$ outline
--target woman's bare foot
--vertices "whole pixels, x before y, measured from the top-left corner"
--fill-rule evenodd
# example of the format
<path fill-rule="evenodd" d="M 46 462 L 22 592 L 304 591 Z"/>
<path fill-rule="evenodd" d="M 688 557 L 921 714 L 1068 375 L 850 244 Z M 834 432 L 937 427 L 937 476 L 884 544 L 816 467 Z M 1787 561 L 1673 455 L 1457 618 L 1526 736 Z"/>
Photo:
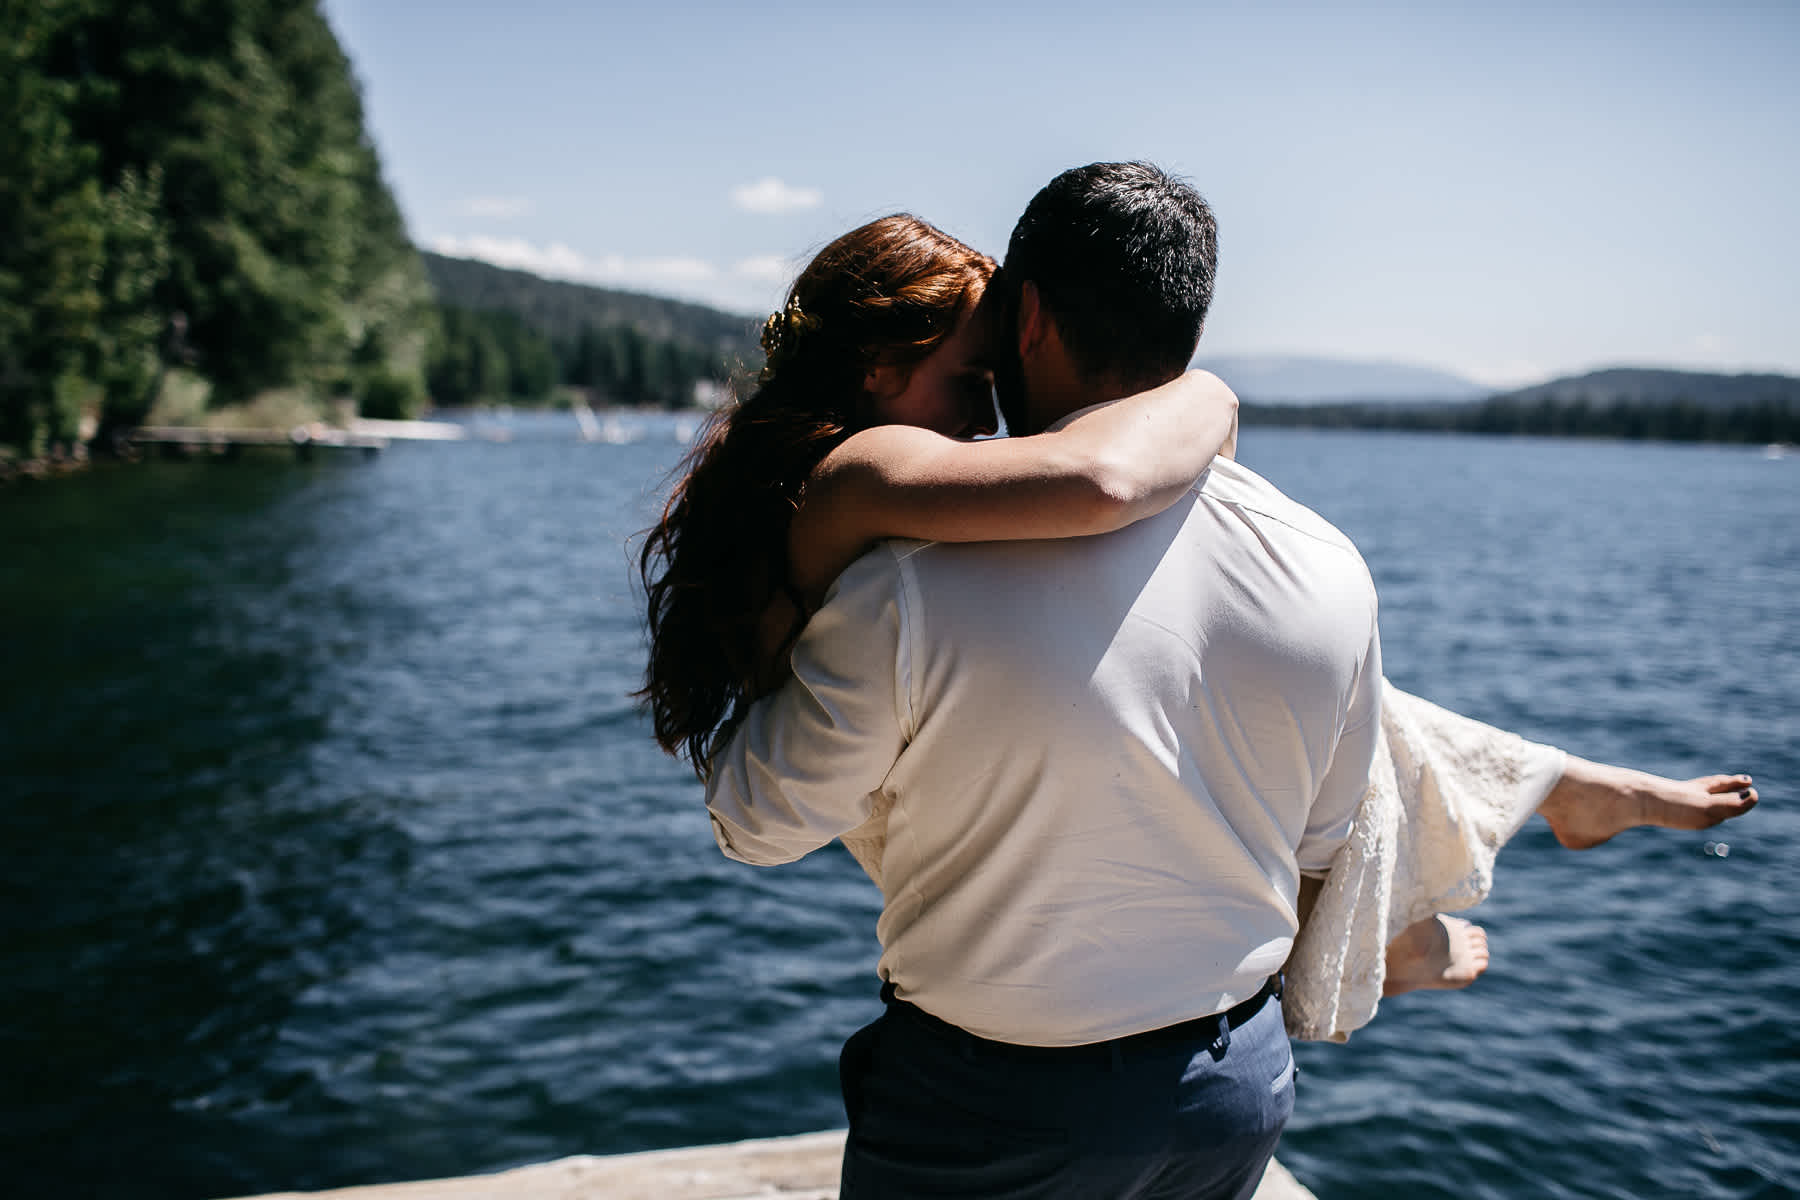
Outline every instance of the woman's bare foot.
<path fill-rule="evenodd" d="M 1564 773 L 1538 811 L 1545 816 L 1560 844 L 1576 851 L 1599 845 L 1627 828 L 1644 825 L 1690 830 L 1706 829 L 1750 810 L 1759 799 L 1747 775 L 1712 775 L 1681 782 L 1623 768 L 1589 762 L 1570 755 Z"/>
<path fill-rule="evenodd" d="M 1486 970 L 1490 958 L 1485 929 L 1466 920 L 1442 914 L 1437 914 L 1408 926 L 1387 947 L 1383 996 L 1390 996 L 1417 989 L 1453 989 L 1466 987 Z"/>

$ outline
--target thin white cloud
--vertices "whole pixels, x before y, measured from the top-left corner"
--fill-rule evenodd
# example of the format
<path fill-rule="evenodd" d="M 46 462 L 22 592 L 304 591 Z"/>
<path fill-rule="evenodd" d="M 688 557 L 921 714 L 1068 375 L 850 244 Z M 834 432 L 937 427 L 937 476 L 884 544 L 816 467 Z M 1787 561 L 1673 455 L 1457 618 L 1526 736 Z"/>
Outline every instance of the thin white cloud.
<path fill-rule="evenodd" d="M 756 214 L 778 214 L 818 207 L 824 195 L 819 189 L 792 186 L 775 177 L 771 176 L 731 189 L 731 200 L 736 207 Z"/>
<path fill-rule="evenodd" d="M 696 283 L 714 279 L 719 272 L 712 264 L 701 259 L 689 257 L 673 257 L 633 260 L 613 257 L 608 261 L 616 261 L 620 270 L 630 274 L 672 282 Z"/>
<path fill-rule="evenodd" d="M 464 200 L 462 208 L 465 215 L 477 218 L 509 220 L 528 215 L 533 209 L 532 201 L 527 197 L 514 195 L 483 195 L 469 197 Z"/>
<path fill-rule="evenodd" d="M 1472 364 L 1465 364 L 1457 369 L 1459 373 L 1482 385 L 1499 389 L 1512 389 L 1535 385 L 1552 377 L 1554 373 L 1539 363 L 1521 359 L 1511 359 Z"/>
<path fill-rule="evenodd" d="M 613 286 L 651 287 L 691 287 L 716 280 L 720 271 L 704 259 L 680 256 L 636 259 L 616 254 L 588 256 L 560 242 L 541 247 L 522 239 L 474 235 L 465 237 L 441 236 L 429 240 L 430 249 L 451 257 L 471 258 L 548 277 Z"/>
<path fill-rule="evenodd" d="M 733 268 L 733 273 L 742 278 L 764 283 L 787 284 L 798 272 L 794 261 L 783 256 L 770 254 L 754 256 L 738 261 Z"/>

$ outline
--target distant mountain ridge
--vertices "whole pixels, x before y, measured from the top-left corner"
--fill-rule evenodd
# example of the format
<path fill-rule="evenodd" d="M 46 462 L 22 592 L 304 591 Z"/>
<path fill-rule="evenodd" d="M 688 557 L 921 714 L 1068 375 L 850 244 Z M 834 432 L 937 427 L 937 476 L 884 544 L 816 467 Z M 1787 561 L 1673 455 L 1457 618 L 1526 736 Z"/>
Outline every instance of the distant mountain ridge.
<path fill-rule="evenodd" d="M 1467 378 L 1442 369 L 1392 361 L 1344 359 L 1320 356 L 1288 355 L 1202 355 L 1193 364 L 1219 375 L 1245 402 L 1270 405 L 1385 401 L 1410 403 L 1471 401 L 1488 396 L 1494 390 Z"/>
<path fill-rule="evenodd" d="M 1586 404 L 1594 407 L 1659 405 L 1688 403 L 1707 410 L 1737 410 L 1768 404 L 1800 405 L 1800 377 L 1764 373 L 1719 374 L 1668 369 L 1623 367 L 1605 369 L 1563 378 L 1502 394 L 1498 398 L 1525 404 L 1549 402 L 1563 406 Z"/>
<path fill-rule="evenodd" d="M 1385 399 L 1268 403 L 1245 397 L 1239 418 L 1245 425 L 1466 433 L 1778 444 L 1800 441 L 1800 378 L 1769 374 L 1728 375 L 1650 368 L 1614 368 L 1568 377 L 1486 398 L 1440 401 Z"/>
<path fill-rule="evenodd" d="M 1616 367 L 1556 378 L 1530 387 L 1508 390 L 1493 388 L 1446 370 L 1405 363 L 1296 355 L 1202 355 L 1193 363 L 1220 376 L 1248 404 L 1266 407 L 1336 405 L 1456 405 L 1489 400 L 1525 405 L 1549 403 L 1556 406 L 1585 405 L 1596 408 L 1687 405 L 1710 411 L 1731 411 L 1765 405 L 1800 406 L 1800 378 L 1770 373 L 1727 374 L 1647 367 Z"/>

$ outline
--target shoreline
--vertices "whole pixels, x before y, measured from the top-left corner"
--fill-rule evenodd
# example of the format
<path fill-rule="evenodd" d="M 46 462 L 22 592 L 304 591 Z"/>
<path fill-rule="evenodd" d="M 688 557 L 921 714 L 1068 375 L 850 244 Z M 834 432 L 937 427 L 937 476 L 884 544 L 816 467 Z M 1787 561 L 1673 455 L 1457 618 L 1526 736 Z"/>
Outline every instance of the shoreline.
<path fill-rule="evenodd" d="M 116 441 L 118 448 L 106 454 L 96 450 L 91 442 L 77 442 L 71 448 L 36 457 L 14 456 L 0 446 L 0 487 L 24 481 L 42 481 L 79 474 L 101 464 L 126 464 L 166 457 L 220 457 L 233 448 L 228 443 L 248 437 L 260 445 L 288 446 L 309 440 L 315 445 L 364 449 L 368 440 L 467 441 L 467 431 L 448 418 L 477 418 L 482 415 L 515 411 L 575 413 L 575 408 L 552 405 L 518 405 L 505 403 L 432 409 L 417 419 L 393 420 L 357 417 L 345 423 L 314 421 L 279 430 L 253 428 L 230 422 L 185 426 L 142 426 L 121 432 Z M 699 407 L 668 409 L 655 406 L 611 404 L 588 410 L 591 416 L 608 417 L 631 413 L 669 414 L 704 420 L 711 410 Z M 133 436 L 144 431 L 189 435 L 183 448 L 169 445 L 176 438 L 166 437 L 137 442 Z"/>

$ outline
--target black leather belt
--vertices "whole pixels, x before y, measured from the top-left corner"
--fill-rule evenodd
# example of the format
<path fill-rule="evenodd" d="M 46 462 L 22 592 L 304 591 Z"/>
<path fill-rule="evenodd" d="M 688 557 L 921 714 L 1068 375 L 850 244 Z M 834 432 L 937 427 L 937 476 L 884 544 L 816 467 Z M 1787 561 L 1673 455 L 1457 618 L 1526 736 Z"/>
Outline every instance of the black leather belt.
<path fill-rule="evenodd" d="M 1098 1055 L 1116 1060 L 1122 1055 L 1151 1051 L 1170 1045 L 1204 1042 L 1217 1058 L 1229 1045 L 1229 1032 L 1251 1020 L 1271 997 L 1279 998 L 1282 993 L 1282 976 L 1273 974 L 1256 994 L 1223 1012 L 1195 1018 L 1164 1027 L 1094 1043 L 1071 1046 L 1037 1046 L 1009 1043 L 983 1038 L 935 1016 L 895 995 L 894 984 L 884 983 L 880 994 L 890 1013 L 909 1019 L 928 1029 L 955 1040 L 966 1051 L 1014 1059 L 1066 1059 Z"/>

